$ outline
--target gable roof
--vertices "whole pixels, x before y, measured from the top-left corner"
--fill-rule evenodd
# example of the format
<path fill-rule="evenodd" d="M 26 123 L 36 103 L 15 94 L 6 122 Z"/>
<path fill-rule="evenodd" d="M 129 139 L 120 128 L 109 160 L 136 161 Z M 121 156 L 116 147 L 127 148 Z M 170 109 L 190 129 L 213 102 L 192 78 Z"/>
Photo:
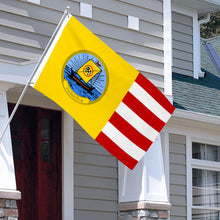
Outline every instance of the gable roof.
<path fill-rule="evenodd" d="M 205 49 L 203 44 L 207 41 L 212 45 L 219 57 L 220 55 L 220 37 L 207 40 L 202 40 L 201 47 L 201 60 L 202 70 L 206 73 L 204 78 L 195 79 L 191 77 L 186 76 L 174 73 L 173 74 L 173 88 L 174 106 L 177 108 L 206 114 L 220 116 L 220 75 L 217 71 L 214 65 L 208 55 Z"/>

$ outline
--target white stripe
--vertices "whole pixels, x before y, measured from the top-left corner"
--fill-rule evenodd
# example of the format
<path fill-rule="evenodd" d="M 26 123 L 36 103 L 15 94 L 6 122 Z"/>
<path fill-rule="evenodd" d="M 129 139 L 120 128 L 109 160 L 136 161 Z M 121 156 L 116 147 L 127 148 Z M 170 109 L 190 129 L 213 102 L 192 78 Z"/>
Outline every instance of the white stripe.
<path fill-rule="evenodd" d="M 136 98 L 140 101 L 152 112 L 159 118 L 166 123 L 169 119 L 171 115 L 166 109 L 165 109 L 151 96 L 140 86 L 139 86 L 135 81 L 129 90 Z"/>
<path fill-rule="evenodd" d="M 122 133 L 109 122 L 107 122 L 107 123 L 103 129 L 102 132 L 106 135 L 117 145 L 125 152 L 133 158 L 138 161 L 142 158 L 145 153 L 145 151 L 140 148 L 123 135 Z"/>
<path fill-rule="evenodd" d="M 32 79 L 30 86 L 34 87 L 44 67 L 48 60 L 56 45 L 66 25 L 70 19 L 71 18 L 70 14 L 69 16 L 67 15 L 62 23 L 62 24 L 59 29 L 54 39 L 51 43 L 48 50 L 45 55 L 43 59 L 39 65 L 37 70 L 36 71 L 36 72 Z"/>
<path fill-rule="evenodd" d="M 125 105 L 122 101 L 116 110 L 116 112 L 130 124 L 143 135 L 153 142 L 156 138 L 158 136 L 159 132 L 158 132 L 149 125 L 143 120 L 134 112 L 126 105 Z"/>

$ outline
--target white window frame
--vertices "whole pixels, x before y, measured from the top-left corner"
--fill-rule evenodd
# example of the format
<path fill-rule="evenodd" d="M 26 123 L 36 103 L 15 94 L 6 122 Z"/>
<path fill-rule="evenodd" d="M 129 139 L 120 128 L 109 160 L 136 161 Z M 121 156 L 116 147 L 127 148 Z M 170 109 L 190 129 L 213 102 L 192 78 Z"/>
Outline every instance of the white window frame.
<path fill-rule="evenodd" d="M 163 39 L 164 37 L 164 91 L 165 95 L 170 96 L 172 96 L 172 15 L 171 4 L 171 0 L 164 0 L 163 7 L 163 20 L 164 34 Z"/>
<path fill-rule="evenodd" d="M 186 154 L 187 156 L 187 203 L 187 220 L 191 220 L 192 218 L 192 210 L 193 208 L 197 208 L 197 206 L 193 206 L 192 201 L 192 169 L 194 168 L 208 170 L 219 171 L 220 173 L 220 165 L 219 167 L 220 162 L 207 161 L 203 160 L 195 159 L 192 158 L 192 144 L 193 142 L 198 143 L 220 146 L 220 143 L 211 139 L 209 139 L 194 137 L 187 136 L 186 142 L 187 150 Z M 202 206 L 198 208 L 209 210 L 212 210 L 208 207 Z M 219 210 L 220 212 L 220 208 L 218 209 L 213 209 L 215 210 Z"/>
<path fill-rule="evenodd" d="M 64 111 L 62 111 L 62 219 L 65 220 L 71 219 L 74 220 L 74 134 L 74 121 L 72 117 L 67 113 Z"/>

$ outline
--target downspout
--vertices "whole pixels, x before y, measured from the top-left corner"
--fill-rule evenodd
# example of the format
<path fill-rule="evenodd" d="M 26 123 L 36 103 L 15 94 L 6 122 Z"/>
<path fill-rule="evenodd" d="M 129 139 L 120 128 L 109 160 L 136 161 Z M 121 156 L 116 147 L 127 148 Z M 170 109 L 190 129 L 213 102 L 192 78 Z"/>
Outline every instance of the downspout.
<path fill-rule="evenodd" d="M 200 30 L 200 26 L 209 22 L 210 21 L 210 17 L 211 17 L 210 13 L 206 13 L 208 14 L 205 14 L 203 19 L 198 20 L 199 28 Z M 202 72 L 200 68 L 199 75 L 197 76 L 204 78 L 205 74 L 205 72 Z M 201 57 L 201 52 L 200 55 Z M 201 64 L 201 61 L 200 62 Z"/>

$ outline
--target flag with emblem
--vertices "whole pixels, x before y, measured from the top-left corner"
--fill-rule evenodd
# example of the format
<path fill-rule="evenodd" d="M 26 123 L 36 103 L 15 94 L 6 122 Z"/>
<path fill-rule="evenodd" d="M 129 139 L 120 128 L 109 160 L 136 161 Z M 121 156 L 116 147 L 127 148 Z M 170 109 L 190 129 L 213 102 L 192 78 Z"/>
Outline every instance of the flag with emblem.
<path fill-rule="evenodd" d="M 32 80 L 31 86 L 39 91 L 59 105 L 75 119 L 88 133 L 93 138 L 129 168 L 133 169 L 157 137 L 164 126 L 171 116 L 174 110 L 173 106 L 161 92 L 146 78 L 127 62 L 117 54 L 75 18 L 67 13 L 61 20 L 37 67 Z"/>

